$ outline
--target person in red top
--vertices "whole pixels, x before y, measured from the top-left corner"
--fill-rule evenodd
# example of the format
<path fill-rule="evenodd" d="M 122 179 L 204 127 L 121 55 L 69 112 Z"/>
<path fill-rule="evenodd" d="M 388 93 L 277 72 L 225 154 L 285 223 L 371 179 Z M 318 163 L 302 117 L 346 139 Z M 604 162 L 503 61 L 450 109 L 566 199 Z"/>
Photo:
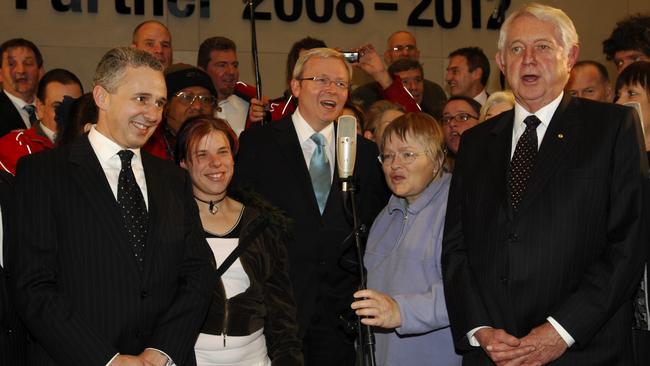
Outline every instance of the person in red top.
<path fill-rule="evenodd" d="M 55 120 L 55 110 L 61 103 L 65 96 L 79 98 L 83 93 L 81 82 L 76 75 L 66 69 L 53 69 L 44 74 L 38 85 L 36 103 L 36 113 L 39 120 L 28 129 L 13 131 L 0 138 L 0 169 L 15 175 L 16 168 L 18 161 L 21 157 L 54 147 L 57 130 L 57 124 Z"/>

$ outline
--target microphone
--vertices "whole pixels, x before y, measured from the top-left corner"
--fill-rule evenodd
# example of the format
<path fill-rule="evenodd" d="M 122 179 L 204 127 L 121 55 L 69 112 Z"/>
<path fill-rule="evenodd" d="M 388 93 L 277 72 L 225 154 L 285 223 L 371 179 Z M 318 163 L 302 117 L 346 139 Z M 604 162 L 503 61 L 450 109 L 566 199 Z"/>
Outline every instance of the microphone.
<path fill-rule="evenodd" d="M 355 117 L 347 115 L 343 115 L 338 118 L 338 123 L 336 144 L 337 150 L 337 165 L 339 177 L 342 182 L 342 191 L 347 192 L 351 187 L 349 186 L 350 180 L 354 170 L 356 157 L 357 134 L 356 129 L 357 121 Z"/>

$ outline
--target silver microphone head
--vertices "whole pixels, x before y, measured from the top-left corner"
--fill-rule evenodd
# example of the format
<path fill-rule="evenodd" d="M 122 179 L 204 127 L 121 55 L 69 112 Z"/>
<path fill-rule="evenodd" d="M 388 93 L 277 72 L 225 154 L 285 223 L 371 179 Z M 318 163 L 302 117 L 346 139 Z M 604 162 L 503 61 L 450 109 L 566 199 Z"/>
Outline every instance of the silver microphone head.
<path fill-rule="evenodd" d="M 343 115 L 338 118 L 337 135 L 337 166 L 340 179 L 348 179 L 353 173 L 355 164 L 356 156 L 357 133 L 356 129 L 357 121 L 355 117 L 347 115 Z"/>

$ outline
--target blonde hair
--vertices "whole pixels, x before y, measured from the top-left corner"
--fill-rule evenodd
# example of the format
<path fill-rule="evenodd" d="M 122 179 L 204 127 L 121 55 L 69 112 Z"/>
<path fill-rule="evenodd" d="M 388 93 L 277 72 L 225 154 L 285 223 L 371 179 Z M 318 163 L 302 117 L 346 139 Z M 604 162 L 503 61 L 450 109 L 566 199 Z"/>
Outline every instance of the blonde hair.
<path fill-rule="evenodd" d="M 352 67 L 349 63 L 345 58 L 342 53 L 330 48 L 313 48 L 303 53 L 298 59 L 294 67 L 293 73 L 292 75 L 293 79 L 298 79 L 303 77 L 302 73 L 305 65 L 308 60 L 314 57 L 323 58 L 335 58 L 341 60 L 345 65 L 347 69 L 348 73 L 348 81 L 350 81 L 352 77 Z"/>
<path fill-rule="evenodd" d="M 503 103 L 509 103 L 514 109 L 515 101 L 514 94 L 510 91 L 498 91 L 489 95 L 489 96 L 483 106 L 481 107 L 479 119 L 479 123 L 485 121 L 487 113 L 488 113 L 489 109 L 498 104 Z"/>

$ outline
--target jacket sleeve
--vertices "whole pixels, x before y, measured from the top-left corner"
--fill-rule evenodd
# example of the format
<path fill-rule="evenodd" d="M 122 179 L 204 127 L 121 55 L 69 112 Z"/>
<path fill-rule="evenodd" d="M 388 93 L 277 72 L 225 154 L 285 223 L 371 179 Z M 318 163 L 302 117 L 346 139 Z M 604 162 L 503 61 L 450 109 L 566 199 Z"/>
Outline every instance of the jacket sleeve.
<path fill-rule="evenodd" d="M 302 344 L 297 335 L 298 329 L 296 318 L 296 306 L 291 285 L 288 274 L 288 258 L 286 241 L 281 237 L 273 240 L 266 234 L 268 252 L 271 257 L 271 266 L 269 276 L 264 287 L 264 300 L 267 311 L 264 331 L 269 355 L 273 366 L 295 366 L 303 365 Z"/>

